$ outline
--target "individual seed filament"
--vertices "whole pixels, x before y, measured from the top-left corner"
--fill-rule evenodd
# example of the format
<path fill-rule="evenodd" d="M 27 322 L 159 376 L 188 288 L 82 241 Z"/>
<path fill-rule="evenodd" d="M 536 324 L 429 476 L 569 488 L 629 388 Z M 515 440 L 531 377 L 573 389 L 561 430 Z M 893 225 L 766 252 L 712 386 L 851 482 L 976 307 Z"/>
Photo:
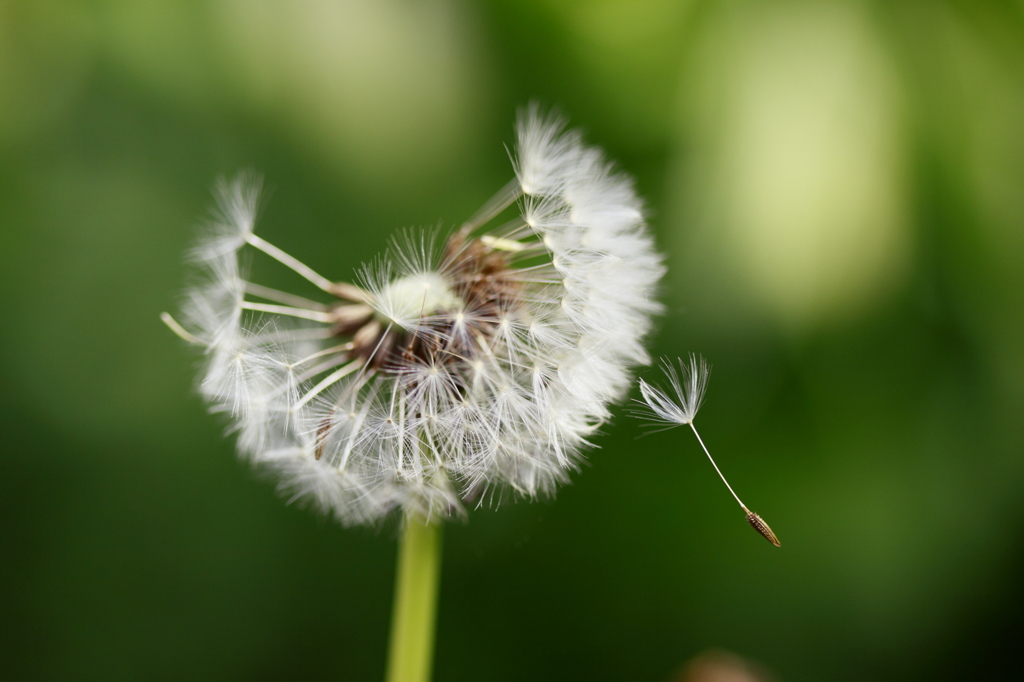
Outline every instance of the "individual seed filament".
<path fill-rule="evenodd" d="M 710 371 L 709 367 L 704 359 L 691 354 L 688 363 L 678 359 L 678 366 L 664 359 L 662 365 L 671 387 L 671 394 L 640 379 L 639 383 L 642 399 L 638 401 L 643 407 L 635 412 L 636 416 L 658 425 L 663 424 L 668 428 L 684 425 L 690 426 L 703 450 L 723 482 L 746 515 L 748 523 L 760 534 L 777 547 L 781 546 L 777 537 L 765 521 L 757 514 L 748 509 L 733 490 L 710 454 L 694 425 L 693 420 L 702 403 Z"/>

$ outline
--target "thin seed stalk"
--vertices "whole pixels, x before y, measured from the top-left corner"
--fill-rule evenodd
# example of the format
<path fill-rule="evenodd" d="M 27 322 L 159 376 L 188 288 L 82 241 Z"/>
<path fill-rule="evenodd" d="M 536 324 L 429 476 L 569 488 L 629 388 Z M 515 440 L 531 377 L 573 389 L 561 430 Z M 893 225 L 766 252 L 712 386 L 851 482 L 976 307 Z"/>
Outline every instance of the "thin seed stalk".
<path fill-rule="evenodd" d="M 386 682 L 429 682 L 431 675 L 441 554 L 441 524 L 426 522 L 419 517 L 406 518 L 399 546 L 395 593 L 386 678 Z"/>

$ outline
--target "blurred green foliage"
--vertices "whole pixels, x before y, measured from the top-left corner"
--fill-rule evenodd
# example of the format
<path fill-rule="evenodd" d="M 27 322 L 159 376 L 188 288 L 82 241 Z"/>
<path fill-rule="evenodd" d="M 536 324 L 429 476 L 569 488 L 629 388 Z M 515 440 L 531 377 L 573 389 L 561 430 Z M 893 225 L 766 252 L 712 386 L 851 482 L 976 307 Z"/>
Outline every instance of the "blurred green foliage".
<path fill-rule="evenodd" d="M 382 677 L 393 573 L 395 528 L 344 530 L 276 498 L 271 484 L 234 459 L 232 442 L 192 392 L 194 356 L 157 321 L 160 310 L 173 309 L 187 273 L 182 261 L 217 176 L 253 166 L 271 186 L 260 233 L 328 275 L 343 278 L 382 249 L 396 227 L 455 225 L 507 181 L 514 109 L 533 99 L 561 108 L 636 179 L 670 266 L 655 354 L 704 353 L 716 366 L 700 429 L 735 488 L 773 525 L 784 545 L 776 551 L 750 531 L 691 438 L 679 430 L 646 437 L 621 409 L 580 476 L 553 501 L 481 510 L 447 530 L 436 665 L 438 680 L 669 680 L 698 653 L 719 646 L 760 662 L 783 680 L 926 680 L 1024 677 L 1015 643 L 1023 633 L 1024 349 L 1024 5 L 986 2 L 531 1 L 169 2 L 10 0 L 0 3 L 0 279 L 4 292 L 0 412 L 6 443 L 0 460 L 2 669 L 4 679 L 376 680 Z M 292 286 L 287 274 L 256 261 L 262 282 Z"/>

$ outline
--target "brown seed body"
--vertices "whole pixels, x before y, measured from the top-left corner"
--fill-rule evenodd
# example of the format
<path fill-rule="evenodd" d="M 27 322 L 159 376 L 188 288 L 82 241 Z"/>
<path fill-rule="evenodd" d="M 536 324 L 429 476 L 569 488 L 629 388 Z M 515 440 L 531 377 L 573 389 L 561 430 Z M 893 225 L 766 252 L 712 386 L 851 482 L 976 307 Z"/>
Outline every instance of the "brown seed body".
<path fill-rule="evenodd" d="M 748 523 L 760 534 L 775 546 L 780 547 L 781 545 L 775 534 L 764 520 L 757 514 L 744 507 Z"/>

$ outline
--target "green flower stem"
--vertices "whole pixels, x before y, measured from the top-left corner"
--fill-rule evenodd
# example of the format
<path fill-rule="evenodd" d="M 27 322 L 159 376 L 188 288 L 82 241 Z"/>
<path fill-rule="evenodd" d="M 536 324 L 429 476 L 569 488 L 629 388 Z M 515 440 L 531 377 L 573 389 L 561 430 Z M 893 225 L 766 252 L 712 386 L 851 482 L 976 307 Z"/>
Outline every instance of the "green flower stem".
<path fill-rule="evenodd" d="M 431 676 L 441 553 L 441 527 L 439 523 L 426 523 L 420 518 L 406 518 L 399 547 L 394 606 L 393 611 L 386 682 L 429 682 Z"/>

